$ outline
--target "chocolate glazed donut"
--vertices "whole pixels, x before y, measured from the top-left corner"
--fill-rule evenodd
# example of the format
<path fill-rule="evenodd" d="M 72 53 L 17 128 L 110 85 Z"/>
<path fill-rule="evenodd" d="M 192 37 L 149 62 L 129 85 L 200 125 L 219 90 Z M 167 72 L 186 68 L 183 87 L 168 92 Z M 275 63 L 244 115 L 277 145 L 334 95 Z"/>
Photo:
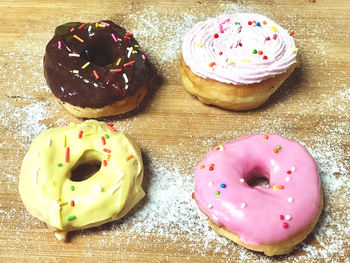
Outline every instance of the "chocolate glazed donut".
<path fill-rule="evenodd" d="M 44 73 L 49 87 L 53 93 L 63 104 L 67 110 L 77 117 L 95 118 L 120 114 L 134 109 L 143 100 L 155 72 L 143 52 L 139 51 L 139 43 L 134 39 L 133 34 L 128 32 L 123 28 L 107 20 L 96 23 L 85 24 L 78 22 L 67 23 L 56 28 L 54 36 L 47 45 L 44 60 Z"/>

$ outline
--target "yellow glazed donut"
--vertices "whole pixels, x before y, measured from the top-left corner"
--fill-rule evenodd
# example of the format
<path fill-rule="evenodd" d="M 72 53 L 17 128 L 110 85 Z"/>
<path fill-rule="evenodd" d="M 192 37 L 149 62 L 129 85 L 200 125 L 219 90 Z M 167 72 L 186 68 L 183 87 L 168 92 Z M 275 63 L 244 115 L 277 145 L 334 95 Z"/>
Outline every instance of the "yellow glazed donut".
<path fill-rule="evenodd" d="M 139 146 L 124 134 L 115 130 L 112 124 L 107 124 L 93 120 L 90 120 L 80 124 L 71 124 L 65 127 L 52 128 L 42 133 L 33 141 L 23 162 L 19 182 L 19 192 L 24 205 L 31 214 L 54 229 L 57 239 L 66 241 L 66 235 L 69 231 L 97 226 L 121 218 L 145 196 L 141 185 L 143 177 L 143 167 L 142 158 Z M 73 178 L 74 172 L 92 163 L 99 164 L 98 171 L 88 178 Z"/>

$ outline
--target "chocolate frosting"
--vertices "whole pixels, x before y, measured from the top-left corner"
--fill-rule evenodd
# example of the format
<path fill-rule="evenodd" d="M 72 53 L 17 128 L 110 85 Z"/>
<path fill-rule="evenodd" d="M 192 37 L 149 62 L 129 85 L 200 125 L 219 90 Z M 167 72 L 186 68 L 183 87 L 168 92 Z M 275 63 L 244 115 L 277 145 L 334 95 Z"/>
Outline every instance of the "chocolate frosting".
<path fill-rule="evenodd" d="M 76 106 L 83 107 L 100 108 L 112 104 L 117 101 L 122 100 L 126 97 L 134 95 L 138 88 L 142 86 L 148 86 L 150 81 L 154 74 L 151 65 L 143 52 L 139 50 L 138 42 L 133 37 L 133 35 L 111 21 L 105 20 L 97 23 L 85 24 L 78 22 L 67 23 L 56 28 L 54 36 L 46 46 L 46 52 L 44 58 L 44 73 L 49 87 L 55 96 L 62 101 Z M 119 72 L 110 72 L 114 69 L 122 70 Z M 119 59 L 121 60 L 118 66 L 116 65 Z"/>

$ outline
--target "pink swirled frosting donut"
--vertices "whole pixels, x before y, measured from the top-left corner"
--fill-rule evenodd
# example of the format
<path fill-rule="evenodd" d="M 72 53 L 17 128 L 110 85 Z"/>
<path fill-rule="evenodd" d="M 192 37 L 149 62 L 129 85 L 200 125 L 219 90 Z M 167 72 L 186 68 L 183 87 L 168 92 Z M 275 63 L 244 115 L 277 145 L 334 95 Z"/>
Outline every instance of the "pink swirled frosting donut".
<path fill-rule="evenodd" d="M 312 157 L 304 147 L 297 142 L 289 140 L 281 136 L 272 134 L 266 135 L 257 134 L 243 137 L 233 142 L 218 146 L 209 152 L 196 168 L 194 177 L 195 183 L 194 197 L 201 211 L 208 216 L 211 222 L 215 224 L 217 228 L 223 228 L 239 237 L 239 242 L 235 242 L 257 251 L 264 251 L 266 255 L 282 254 L 290 252 L 296 244 L 303 240 L 316 224 L 323 205 L 321 184 L 316 163 Z M 269 187 L 259 186 L 250 187 L 249 182 L 255 177 L 265 177 L 269 183 Z M 275 247 L 271 250 L 266 252 L 263 248 L 253 249 L 262 245 L 277 244 L 282 242 L 285 247 L 281 250 Z M 292 244 L 283 243 L 291 238 Z"/>
<path fill-rule="evenodd" d="M 183 59 L 190 68 L 192 72 L 201 77 L 213 79 L 222 82 L 237 85 L 243 85 L 257 83 L 283 73 L 293 64 L 296 63 L 297 50 L 293 39 L 290 33 L 270 19 L 262 15 L 247 13 L 235 13 L 237 14 L 223 15 L 197 23 L 185 37 L 182 48 L 183 54 Z"/>

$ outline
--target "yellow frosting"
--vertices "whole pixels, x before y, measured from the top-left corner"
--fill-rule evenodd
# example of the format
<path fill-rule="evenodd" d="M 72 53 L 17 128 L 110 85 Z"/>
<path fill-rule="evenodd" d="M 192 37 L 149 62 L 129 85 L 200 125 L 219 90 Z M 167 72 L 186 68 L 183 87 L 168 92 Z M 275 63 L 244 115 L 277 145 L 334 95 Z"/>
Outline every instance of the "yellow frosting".
<path fill-rule="evenodd" d="M 21 198 L 26 207 L 31 214 L 55 229 L 60 235 L 55 236 L 63 239 L 67 231 L 97 226 L 123 217 L 145 194 L 141 186 L 143 175 L 143 166 L 141 153 L 138 145 L 133 142 L 123 133 L 114 131 L 104 123 L 92 120 L 79 124 L 70 124 L 69 126 L 52 128 L 42 133 L 33 141 L 23 162 L 19 182 L 19 190 Z M 80 165 L 96 161 L 101 162 L 100 170 L 86 180 L 78 182 L 70 180 L 71 171 Z M 101 137 L 105 138 L 105 146 Z M 74 200 L 74 207 L 70 202 Z"/>

